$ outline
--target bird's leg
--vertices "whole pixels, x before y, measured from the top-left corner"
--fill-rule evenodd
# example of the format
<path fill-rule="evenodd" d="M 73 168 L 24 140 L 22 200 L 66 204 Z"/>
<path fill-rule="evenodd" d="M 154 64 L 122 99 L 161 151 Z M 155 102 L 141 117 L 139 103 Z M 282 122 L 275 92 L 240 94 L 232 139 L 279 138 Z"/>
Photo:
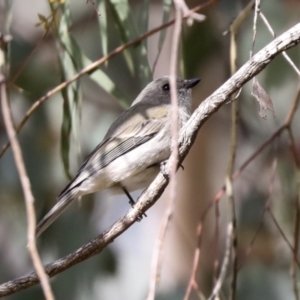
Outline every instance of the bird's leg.
<path fill-rule="evenodd" d="M 124 192 L 128 198 L 129 200 L 129 204 L 132 206 L 130 207 L 134 207 L 135 203 L 135 202 L 126 188 L 122 186 L 123 187 L 121 187 Z M 146 218 L 147 216 L 144 212 L 141 217 L 138 218 L 138 221 L 140 221 L 144 215 Z"/>
<path fill-rule="evenodd" d="M 135 202 L 131 196 L 130 194 L 125 187 L 122 187 L 122 189 L 128 198 L 129 199 L 129 203 L 133 208 L 135 204 Z"/>

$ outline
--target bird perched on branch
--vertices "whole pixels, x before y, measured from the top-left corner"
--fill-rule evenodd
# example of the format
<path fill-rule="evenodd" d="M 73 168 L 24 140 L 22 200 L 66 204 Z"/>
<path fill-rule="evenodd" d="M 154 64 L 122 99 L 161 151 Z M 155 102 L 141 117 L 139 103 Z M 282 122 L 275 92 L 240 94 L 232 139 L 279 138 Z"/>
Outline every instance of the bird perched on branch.
<path fill-rule="evenodd" d="M 57 203 L 38 224 L 36 230 L 37 237 L 78 197 L 98 191 L 110 188 L 125 193 L 129 198 L 130 202 L 133 206 L 134 202 L 130 195 L 131 191 L 147 187 L 160 172 L 160 164 L 168 159 L 171 153 L 172 131 L 171 133 L 172 113 L 170 78 L 166 76 L 155 80 L 147 85 L 133 102 L 131 106 L 120 115 L 111 126 L 103 140 L 86 159 L 75 177 L 59 195 Z M 191 115 L 191 89 L 200 82 L 199 78 L 189 80 L 177 79 L 176 83 L 179 112 L 178 119 L 179 130 Z"/>

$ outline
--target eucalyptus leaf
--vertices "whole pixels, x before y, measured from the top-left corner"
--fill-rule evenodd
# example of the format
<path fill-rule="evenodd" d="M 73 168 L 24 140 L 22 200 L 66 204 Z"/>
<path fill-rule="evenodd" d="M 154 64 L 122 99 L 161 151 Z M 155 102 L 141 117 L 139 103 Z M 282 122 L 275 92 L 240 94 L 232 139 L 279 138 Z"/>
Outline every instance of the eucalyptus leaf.
<path fill-rule="evenodd" d="M 142 2 L 142 3 L 139 9 L 139 12 L 137 18 L 137 22 L 140 35 L 148 31 L 149 16 L 150 2 L 149 0 L 140 1 Z M 146 43 L 146 39 L 143 43 L 145 44 Z"/>
<path fill-rule="evenodd" d="M 103 56 L 107 55 L 108 53 L 108 40 L 107 21 L 106 1 L 107 0 L 96 0 L 97 8 L 101 15 L 98 18 L 99 29 L 100 35 L 102 52 Z"/>
<path fill-rule="evenodd" d="M 54 3 L 50 5 L 52 12 L 55 16 L 56 21 L 55 25 L 56 41 L 57 48 L 59 49 L 58 54 L 58 58 L 60 66 L 61 76 L 61 80 L 64 81 L 68 80 L 74 76 L 82 66 L 81 57 L 79 49 L 73 41 L 72 37 L 69 34 L 68 29 L 71 25 L 70 10 L 68 3 L 66 2 L 58 5 Z M 63 104 L 63 117 L 61 131 L 61 152 L 64 169 L 67 176 L 71 179 L 69 159 L 72 132 L 75 137 L 76 130 L 74 130 L 73 115 L 75 119 L 80 110 L 80 106 L 82 97 L 82 91 L 78 80 L 71 84 L 66 88 L 62 90 Z"/>
<path fill-rule="evenodd" d="M 69 171 L 69 161 L 70 141 L 70 136 L 72 128 L 72 122 L 71 111 L 69 103 L 67 96 L 67 92 L 63 89 L 62 94 L 64 100 L 63 103 L 63 119 L 61 129 L 61 152 L 64 169 L 67 176 L 67 177 L 71 179 L 72 177 Z"/>
<path fill-rule="evenodd" d="M 121 38 L 124 43 L 126 43 L 138 37 L 139 33 L 129 4 L 127 0 L 109 0 L 108 2 L 111 9 L 120 33 Z M 136 46 L 126 50 L 123 52 L 127 65 L 127 66 L 130 71 L 133 78 L 140 78 L 141 87 L 143 87 L 152 80 L 152 76 L 151 71 L 148 60 L 147 54 L 147 50 L 143 42 L 136 44 Z"/>

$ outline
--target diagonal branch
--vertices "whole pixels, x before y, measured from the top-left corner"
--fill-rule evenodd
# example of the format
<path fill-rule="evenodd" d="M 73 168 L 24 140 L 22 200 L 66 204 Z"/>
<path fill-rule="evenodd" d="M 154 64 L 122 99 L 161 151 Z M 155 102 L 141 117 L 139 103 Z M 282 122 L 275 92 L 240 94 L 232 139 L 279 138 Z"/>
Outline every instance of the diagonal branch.
<path fill-rule="evenodd" d="M 300 23 L 294 26 L 269 44 L 255 55 L 247 62 L 228 80 L 198 107 L 180 133 L 179 146 L 179 152 L 181 162 L 187 154 L 195 139 L 199 130 L 205 121 L 223 105 L 227 102 L 229 97 L 243 86 L 247 82 L 266 67 L 278 54 L 295 46 L 300 42 Z M 154 204 L 162 194 L 168 183 L 167 175 L 159 174 L 149 187 L 143 192 L 134 208 L 130 209 L 128 213 L 111 226 L 110 228 L 88 243 L 74 252 L 56 261 L 45 266 L 46 273 L 51 277 L 90 257 L 99 253 L 109 244 L 133 224 L 139 217 L 142 214 Z M 28 274 L 0 285 L 0 297 L 15 293 L 34 285 L 39 282 L 37 274 L 34 271 Z M 167 163 L 165 170 L 166 174 L 170 174 L 171 168 L 170 163 Z"/>

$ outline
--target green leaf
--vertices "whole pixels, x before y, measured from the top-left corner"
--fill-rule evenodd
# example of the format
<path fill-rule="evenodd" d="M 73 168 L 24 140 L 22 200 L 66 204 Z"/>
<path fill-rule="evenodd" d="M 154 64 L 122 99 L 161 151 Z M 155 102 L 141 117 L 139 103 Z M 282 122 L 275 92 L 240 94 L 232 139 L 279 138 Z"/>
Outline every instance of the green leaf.
<path fill-rule="evenodd" d="M 148 31 L 149 13 L 149 0 L 144 0 L 141 5 L 139 9 L 139 12 L 137 18 L 137 22 L 140 34 L 143 34 Z M 146 39 L 144 42 L 146 43 Z"/>
<path fill-rule="evenodd" d="M 71 25 L 69 8 L 67 4 L 59 5 L 60 20 L 58 23 L 56 35 L 57 46 L 59 49 L 59 60 L 61 68 L 61 75 L 63 81 L 70 79 L 79 71 L 93 62 L 82 52 L 75 39 L 70 34 L 68 29 Z M 64 168 L 68 177 L 70 176 L 69 165 L 69 158 L 71 138 L 71 133 L 74 132 L 74 127 L 73 120 L 78 120 L 78 114 L 81 109 L 81 103 L 82 93 L 79 81 L 76 81 L 63 90 L 62 94 L 64 99 L 63 110 L 64 112 L 61 133 L 61 149 Z M 128 102 L 123 94 L 109 77 L 101 69 L 97 69 L 87 75 L 108 93 L 116 97 L 117 101 L 125 108 L 129 107 Z M 147 64 L 141 68 L 149 68 L 148 62 Z M 146 74 L 145 69 L 143 74 Z"/>
<path fill-rule="evenodd" d="M 138 32 L 132 12 L 129 4 L 127 0 L 109 0 L 108 2 L 111 9 L 120 33 L 121 38 L 124 43 L 126 43 L 132 40 L 138 36 Z M 152 80 L 152 75 L 147 56 L 147 50 L 144 43 L 137 43 L 135 47 L 132 47 L 123 52 L 127 63 L 127 66 L 131 73 L 133 78 L 139 78 L 143 87 Z"/>
<path fill-rule="evenodd" d="M 105 72 L 100 69 L 97 69 L 90 73 L 89 74 L 90 78 L 95 82 L 105 91 L 109 94 L 115 97 L 117 102 L 119 102 L 122 107 L 124 108 L 128 108 L 129 104 L 129 103 L 126 99 L 125 95 L 117 87 L 114 83 Z M 91 64 L 92 62 L 81 50 L 76 42 L 72 36 L 69 36 L 72 47 L 73 50 L 72 55 L 74 62 L 75 65 L 80 69 L 81 69 Z"/>
<path fill-rule="evenodd" d="M 91 64 L 92 62 L 82 51 L 78 45 L 75 39 L 69 33 L 66 27 L 61 27 L 60 34 L 60 38 L 61 46 L 65 49 L 69 56 L 72 62 L 74 68 L 73 72 L 76 73 L 85 67 Z M 123 107 L 128 107 L 128 102 L 125 97 L 123 93 L 118 89 L 110 78 L 101 69 L 97 69 L 89 74 L 90 78 L 94 81 L 108 93 L 116 98 L 116 101 L 120 103 Z M 65 66 L 67 63 L 66 56 L 62 58 L 62 60 Z M 66 66 L 66 69 L 69 69 L 70 66 Z M 64 22 L 65 25 L 68 22 Z M 70 75 L 73 76 L 74 74 Z"/>
<path fill-rule="evenodd" d="M 98 11 L 99 11 L 101 15 L 98 18 L 99 27 L 101 43 L 102 52 L 103 56 L 107 55 L 108 53 L 108 41 L 107 22 L 107 17 L 106 4 L 106 0 L 97 0 L 96 2 Z"/>
<path fill-rule="evenodd" d="M 69 6 L 65 3 L 58 6 L 54 4 L 50 4 L 50 6 L 53 14 L 59 14 L 59 21 L 56 25 L 56 45 L 59 50 L 58 58 L 60 66 L 61 76 L 61 80 L 65 81 L 73 77 L 82 67 L 80 60 L 80 53 L 73 43 L 72 38 L 68 33 L 68 29 L 71 24 L 70 11 Z M 75 133 L 72 115 L 77 115 L 80 111 L 80 107 L 82 96 L 81 87 L 79 81 L 75 81 L 66 88 L 62 90 L 63 104 L 63 117 L 61 131 L 61 151 L 63 164 L 66 175 L 70 178 L 72 177 L 69 168 L 69 156 L 71 144 L 71 135 Z"/>
<path fill-rule="evenodd" d="M 38 14 L 38 17 L 41 22 L 46 22 L 47 20 L 47 19 L 44 15 L 40 14 Z"/>
<path fill-rule="evenodd" d="M 66 174 L 69 179 L 73 178 L 72 177 L 69 171 L 69 162 L 70 140 L 70 136 L 72 127 L 72 123 L 71 112 L 68 97 L 67 99 L 67 94 L 66 90 L 63 90 L 62 93 L 64 101 L 63 102 L 63 120 L 61 128 L 61 152 L 64 169 Z"/>

